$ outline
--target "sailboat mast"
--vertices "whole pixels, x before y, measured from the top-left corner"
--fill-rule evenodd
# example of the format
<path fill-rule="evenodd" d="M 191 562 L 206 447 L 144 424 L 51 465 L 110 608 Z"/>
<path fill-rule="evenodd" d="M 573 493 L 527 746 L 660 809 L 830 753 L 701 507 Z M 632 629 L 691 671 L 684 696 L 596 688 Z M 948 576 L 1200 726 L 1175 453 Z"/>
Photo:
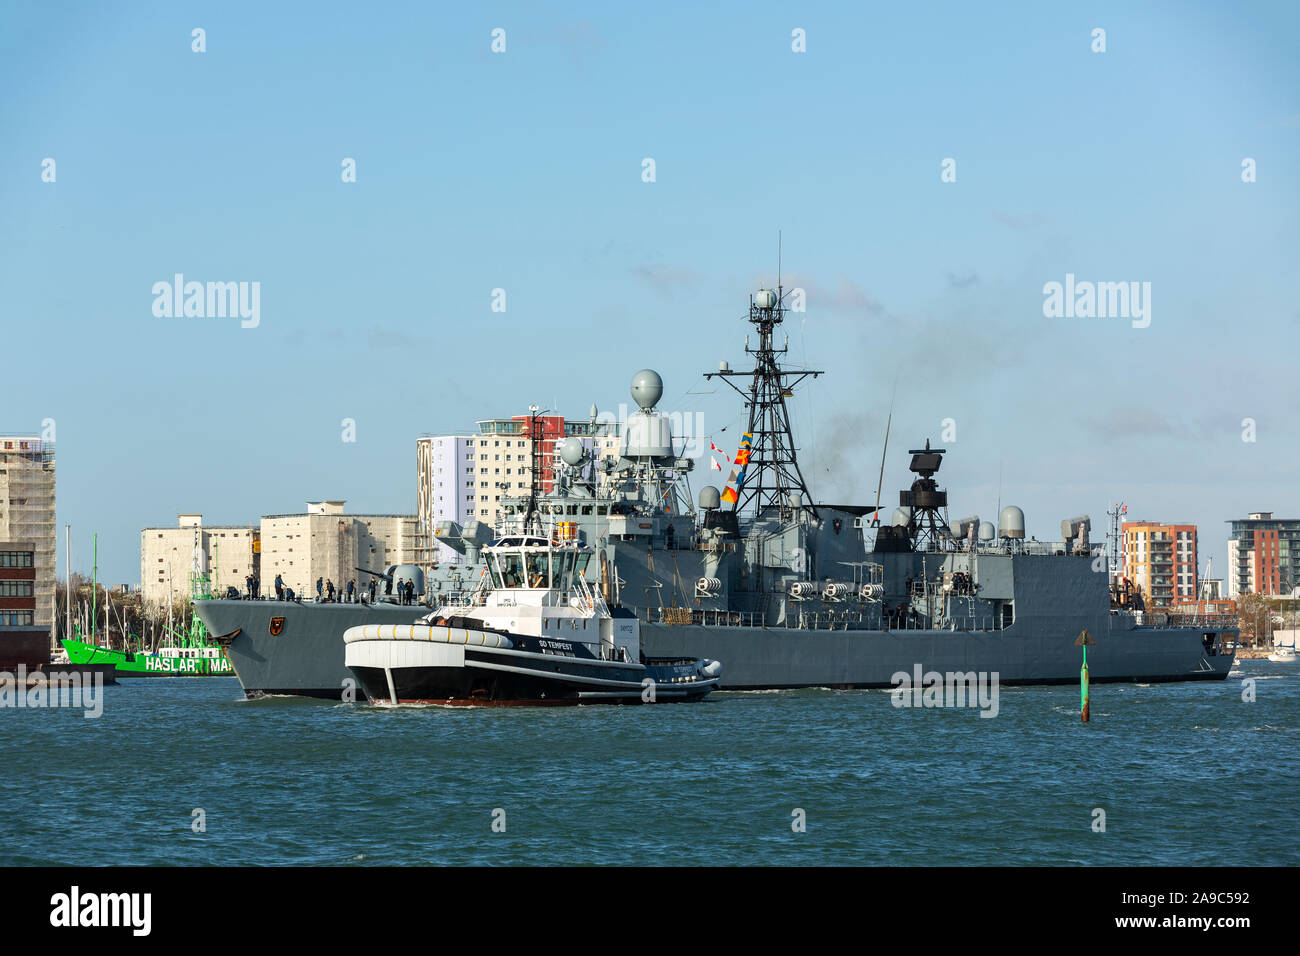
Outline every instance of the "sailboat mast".
<path fill-rule="evenodd" d="M 70 524 L 65 524 L 65 573 L 66 583 L 65 588 L 66 610 L 66 635 L 68 639 L 73 639 L 72 599 L 71 588 L 71 559 L 72 555 L 71 548 Z"/>

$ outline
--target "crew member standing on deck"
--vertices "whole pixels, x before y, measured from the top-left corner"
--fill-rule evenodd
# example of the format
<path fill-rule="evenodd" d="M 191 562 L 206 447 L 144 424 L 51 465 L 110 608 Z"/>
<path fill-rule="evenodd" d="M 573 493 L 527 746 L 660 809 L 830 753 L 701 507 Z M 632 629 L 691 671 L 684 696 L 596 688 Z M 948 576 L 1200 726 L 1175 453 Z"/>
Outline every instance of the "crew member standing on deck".
<path fill-rule="evenodd" d="M 318 601 L 323 600 L 323 578 L 318 577 L 316 584 L 317 597 Z"/>
<path fill-rule="evenodd" d="M 252 600 L 253 594 L 252 575 L 248 574 L 245 579 L 246 587 L 246 594 L 248 599 Z"/>
<path fill-rule="evenodd" d="M 369 585 L 370 602 L 372 605 L 375 601 L 377 586 L 377 579 L 372 576 Z"/>
<path fill-rule="evenodd" d="M 356 588 L 354 579 L 350 579 L 347 584 L 346 591 L 346 603 L 354 603 L 354 597 Z"/>
<path fill-rule="evenodd" d="M 326 582 L 327 601 L 332 603 L 334 601 L 335 589 L 331 579 Z"/>
<path fill-rule="evenodd" d="M 275 590 L 277 596 L 277 600 L 284 600 L 284 584 L 281 575 L 277 573 L 274 583 Z"/>

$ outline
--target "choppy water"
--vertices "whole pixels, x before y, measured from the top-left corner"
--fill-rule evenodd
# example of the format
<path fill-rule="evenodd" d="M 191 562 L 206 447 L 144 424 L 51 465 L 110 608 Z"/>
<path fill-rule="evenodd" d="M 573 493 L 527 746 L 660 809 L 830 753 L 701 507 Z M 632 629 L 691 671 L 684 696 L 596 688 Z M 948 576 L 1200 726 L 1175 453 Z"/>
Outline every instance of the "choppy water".
<path fill-rule="evenodd" d="M 1291 821 L 1300 769 L 1300 667 L 1250 660 L 1223 683 L 1095 686 L 1090 726 L 1079 723 L 1077 688 L 1002 688 L 999 717 L 982 720 L 974 710 L 898 710 L 884 691 L 806 691 L 720 694 L 699 705 L 522 709 L 385 709 L 294 700 L 244 701 L 234 678 L 133 680 L 106 689 L 105 713 L 95 721 L 70 711 L 1 709 L 0 864 L 667 864 L 1300 864 L 1300 836 Z M 1256 701 L 1242 702 L 1242 676 L 1255 678 Z M 1106 810 L 1106 833 L 1092 832 L 1093 809 Z M 195 807 L 206 811 L 206 833 L 190 829 Z M 794 808 L 806 811 L 807 832 L 792 832 Z M 505 833 L 491 829 L 496 809 L 504 810 Z"/>

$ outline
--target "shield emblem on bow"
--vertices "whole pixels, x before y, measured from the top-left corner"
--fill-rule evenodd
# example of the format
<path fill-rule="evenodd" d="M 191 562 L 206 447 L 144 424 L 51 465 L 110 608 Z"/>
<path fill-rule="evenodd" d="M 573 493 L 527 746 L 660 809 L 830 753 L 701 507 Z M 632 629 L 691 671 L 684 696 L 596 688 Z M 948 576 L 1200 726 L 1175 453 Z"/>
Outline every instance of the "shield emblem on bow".
<path fill-rule="evenodd" d="M 279 616 L 281 617 L 273 617 L 270 619 L 269 632 L 271 636 L 278 636 L 282 632 L 285 621 L 285 617 Z"/>

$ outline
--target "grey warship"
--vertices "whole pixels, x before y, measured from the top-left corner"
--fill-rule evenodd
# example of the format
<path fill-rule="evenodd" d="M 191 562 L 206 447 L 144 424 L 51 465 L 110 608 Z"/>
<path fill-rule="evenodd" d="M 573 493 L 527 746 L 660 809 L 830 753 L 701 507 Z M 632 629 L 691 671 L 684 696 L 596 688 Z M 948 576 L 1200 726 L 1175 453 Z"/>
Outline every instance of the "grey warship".
<path fill-rule="evenodd" d="M 426 610 L 387 603 L 352 605 L 215 600 L 194 602 L 203 623 L 222 640 L 247 694 L 299 694 L 337 699 L 351 679 L 344 662 L 344 630 L 371 624 L 410 624 L 418 613 L 464 601 L 481 573 L 480 549 L 500 535 L 522 532 L 525 516 L 539 517 L 550 536 L 591 544 L 599 555 L 587 574 L 609 606 L 628 609 L 640 620 L 641 652 L 648 657 L 712 659 L 723 662 L 722 690 L 892 687 L 901 672 L 996 673 L 1003 684 L 1048 684 L 1078 681 L 1080 657 L 1075 642 L 1085 629 L 1093 641 L 1088 660 L 1093 682 L 1157 682 L 1225 679 L 1234 660 L 1237 630 L 1230 621 L 1209 619 L 1178 624 L 1116 600 L 1112 562 L 1089 537 L 1091 522 L 1086 516 L 1062 521 L 1060 542 L 1026 540 L 1024 514 L 1015 505 L 1000 509 L 997 525 L 974 516 L 949 521 L 947 494 L 936 481 L 946 451 L 926 446 L 909 452 L 911 480 L 887 524 L 880 501 L 859 505 L 815 503 L 800 471 L 787 403 L 800 383 L 822 372 L 784 368 L 775 339 L 784 317 L 784 291 L 780 287 L 752 294 L 747 317 L 758 344 L 745 343 L 754 367 L 707 373 L 733 387 L 749 415 L 735 482 L 690 493 L 693 460 L 679 453 L 667 417 L 657 411 L 663 381 L 650 369 L 636 373 L 630 391 L 638 407 L 624 423 L 619 458 L 596 461 L 574 438 L 560 443 L 551 490 L 542 496 L 536 472 L 530 494 L 506 501 L 502 529 L 443 522 L 437 537 L 463 555 L 466 563 L 413 572 Z"/>

